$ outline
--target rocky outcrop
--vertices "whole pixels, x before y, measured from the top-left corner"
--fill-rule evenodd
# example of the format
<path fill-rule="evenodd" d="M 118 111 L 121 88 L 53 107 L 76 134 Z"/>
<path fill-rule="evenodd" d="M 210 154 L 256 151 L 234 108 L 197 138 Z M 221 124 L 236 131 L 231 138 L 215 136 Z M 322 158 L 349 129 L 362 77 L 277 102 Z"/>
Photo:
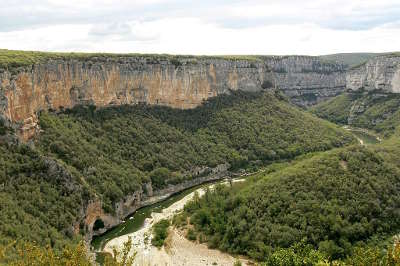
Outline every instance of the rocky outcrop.
<path fill-rule="evenodd" d="M 174 194 L 195 186 L 208 182 L 219 180 L 228 176 L 229 174 L 228 170 L 230 166 L 229 164 L 222 164 L 213 168 L 205 167 L 194 169 L 192 174 L 198 176 L 194 178 L 175 185 L 170 185 L 164 189 L 153 191 L 150 183 L 144 184 L 142 189 L 133 193 L 133 194 L 126 196 L 114 205 L 115 214 L 110 214 L 103 211 L 101 200 L 90 201 L 83 212 L 83 216 L 84 224 L 86 228 L 85 238 L 90 241 L 94 235 L 98 235 L 103 233 L 109 229 L 121 223 L 126 217 L 142 207 L 150 205 L 163 200 Z M 94 226 L 96 221 L 101 221 L 102 227 L 100 228 L 94 228 Z"/>
<path fill-rule="evenodd" d="M 365 91 L 373 91 L 377 90 L 386 93 L 400 93 L 400 56 L 396 55 L 385 55 L 383 56 L 375 57 L 364 64 L 356 68 L 349 71 L 346 76 L 346 85 L 347 89 L 354 91 L 364 90 Z"/>
<path fill-rule="evenodd" d="M 276 87 L 280 89 L 299 105 L 310 105 L 336 95 L 345 88 L 344 66 L 325 62 L 316 57 L 299 56 L 277 57 L 261 57 L 249 60 L 200 57 L 179 57 L 179 59 L 158 58 L 153 56 L 109 56 L 80 59 L 53 59 L 43 63 L 39 63 L 19 71 L 0 71 L 0 116 L 12 122 L 22 138 L 26 140 L 32 137 L 37 131 L 38 113 L 45 110 L 60 110 L 80 104 L 91 104 L 101 106 L 144 103 L 154 105 L 164 105 L 182 109 L 193 108 L 209 98 L 234 90 L 257 91 L 271 87 Z"/>
<path fill-rule="evenodd" d="M 274 74 L 277 87 L 281 90 L 290 98 L 292 102 L 300 106 L 310 106 L 318 103 L 340 94 L 345 89 L 345 73 L 346 69 L 344 65 L 333 63 L 325 62 L 316 57 L 302 56 L 288 56 L 284 57 L 277 57 L 269 58 L 265 61 Z"/>

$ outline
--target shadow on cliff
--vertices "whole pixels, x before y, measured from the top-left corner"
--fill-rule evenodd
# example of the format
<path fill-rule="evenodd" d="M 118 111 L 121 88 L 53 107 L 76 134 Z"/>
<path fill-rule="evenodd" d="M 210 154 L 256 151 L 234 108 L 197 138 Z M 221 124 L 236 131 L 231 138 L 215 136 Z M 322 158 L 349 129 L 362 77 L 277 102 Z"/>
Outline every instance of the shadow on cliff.
<path fill-rule="evenodd" d="M 265 92 L 247 92 L 239 90 L 240 91 L 232 91 L 228 94 L 222 94 L 204 101 L 202 105 L 192 109 L 179 109 L 166 106 L 159 106 L 142 104 L 134 105 L 113 106 L 102 108 L 96 108 L 96 106 L 90 105 L 85 106 L 83 105 L 76 106 L 71 109 L 65 110 L 64 113 L 75 116 L 77 118 L 94 122 L 100 122 L 115 118 L 115 116 L 121 113 L 136 115 L 140 115 L 144 117 L 157 119 L 175 128 L 187 131 L 194 132 L 200 129 L 208 127 L 210 122 L 223 110 L 230 108 L 238 104 L 245 104 L 259 99 Z M 279 92 L 274 92 L 275 96 L 281 100 L 288 101 L 286 97 Z"/>

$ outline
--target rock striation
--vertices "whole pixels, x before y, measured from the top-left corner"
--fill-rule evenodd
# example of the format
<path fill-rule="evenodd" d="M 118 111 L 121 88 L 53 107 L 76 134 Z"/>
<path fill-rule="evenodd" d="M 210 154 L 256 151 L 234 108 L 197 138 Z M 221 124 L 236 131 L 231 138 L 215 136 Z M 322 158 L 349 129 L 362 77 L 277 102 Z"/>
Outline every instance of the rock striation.
<path fill-rule="evenodd" d="M 369 60 L 364 64 L 360 66 L 349 71 L 346 76 L 346 88 L 353 91 L 358 91 L 362 90 L 367 91 L 379 91 L 383 93 L 400 93 L 400 56 L 395 54 L 387 55 L 379 56 Z"/>
<path fill-rule="evenodd" d="M 163 105 L 184 109 L 196 107 L 209 98 L 234 90 L 257 91 L 272 87 L 279 88 L 298 105 L 307 106 L 336 95 L 345 89 L 345 67 L 339 64 L 321 61 L 318 57 L 300 56 L 270 57 L 254 57 L 254 59 L 235 59 L 212 57 L 179 57 L 175 58 L 133 55 L 135 56 L 94 57 L 85 59 L 51 59 L 16 71 L 0 70 L 0 118 L 10 121 L 24 140 L 30 139 L 37 131 L 38 114 L 42 111 L 51 110 L 58 111 L 81 104 L 90 104 L 102 106 L 143 103 L 153 105 Z"/>
<path fill-rule="evenodd" d="M 265 62 L 268 67 L 272 71 L 277 88 L 290 98 L 292 102 L 299 106 L 305 107 L 319 103 L 337 95 L 344 91 L 346 82 L 346 66 L 341 64 L 324 61 L 317 57 L 303 56 L 285 56 L 281 57 L 277 57 L 267 58 Z"/>

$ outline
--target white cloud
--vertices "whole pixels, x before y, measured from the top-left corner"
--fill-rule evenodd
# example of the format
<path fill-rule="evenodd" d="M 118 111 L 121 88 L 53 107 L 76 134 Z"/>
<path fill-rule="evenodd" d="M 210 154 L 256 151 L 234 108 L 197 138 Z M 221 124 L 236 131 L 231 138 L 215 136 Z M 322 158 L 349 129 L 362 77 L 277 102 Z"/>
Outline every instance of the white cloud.
<path fill-rule="evenodd" d="M 196 54 L 321 54 L 339 52 L 357 52 L 361 51 L 376 52 L 399 50 L 400 44 L 400 2 L 392 0 L 352 0 L 299 1 L 291 0 L 270 0 L 267 5 L 264 1 L 217 1 L 205 0 L 200 3 L 181 0 L 144 0 L 136 1 L 120 0 L 116 1 L 106 0 L 73 0 L 65 1 L 47 0 L 17 1 L 0 0 L 1 5 L 3 1 L 11 3 L 0 8 L 0 48 L 32 50 L 124 52 Z"/>

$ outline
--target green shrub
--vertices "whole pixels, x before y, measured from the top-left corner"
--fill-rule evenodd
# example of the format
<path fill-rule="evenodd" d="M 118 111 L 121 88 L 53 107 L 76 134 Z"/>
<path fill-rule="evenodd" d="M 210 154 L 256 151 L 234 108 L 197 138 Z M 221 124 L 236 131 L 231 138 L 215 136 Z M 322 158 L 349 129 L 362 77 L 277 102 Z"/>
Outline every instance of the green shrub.
<path fill-rule="evenodd" d="M 6 134 L 8 130 L 6 126 L 5 125 L 5 124 L 2 118 L 0 118 L 0 136 L 3 135 L 5 135 Z"/>
<path fill-rule="evenodd" d="M 359 146 L 353 146 L 319 154 L 299 161 L 269 174 L 265 173 L 238 186 L 216 188 L 198 200 L 187 204 L 184 215 L 191 216 L 190 220 L 196 231 L 206 235 L 210 246 L 233 253 L 243 254 L 258 260 L 263 260 L 275 251 L 287 248 L 306 238 L 309 245 L 316 247 L 331 260 L 342 259 L 351 254 L 351 246 L 377 237 L 396 233 L 400 225 L 400 213 L 394 211 L 400 204 L 400 189 L 398 177 L 400 172 L 398 165 L 399 142 L 397 138 L 397 146 L 392 145 L 367 148 Z M 292 260 L 300 257 L 286 250 L 274 255 Z"/>
<path fill-rule="evenodd" d="M 165 241 L 168 236 L 168 229 L 170 225 L 170 223 L 168 220 L 164 219 L 160 221 L 153 225 L 153 237 L 151 241 L 152 245 L 156 246 L 157 247 L 161 247 L 163 246 Z"/>
<path fill-rule="evenodd" d="M 186 237 L 190 240 L 195 241 L 197 238 L 197 236 L 195 232 L 192 228 L 189 228 L 187 232 L 187 233 Z"/>
<path fill-rule="evenodd" d="M 242 264 L 240 260 L 236 260 L 233 265 L 234 266 L 242 266 Z"/>

